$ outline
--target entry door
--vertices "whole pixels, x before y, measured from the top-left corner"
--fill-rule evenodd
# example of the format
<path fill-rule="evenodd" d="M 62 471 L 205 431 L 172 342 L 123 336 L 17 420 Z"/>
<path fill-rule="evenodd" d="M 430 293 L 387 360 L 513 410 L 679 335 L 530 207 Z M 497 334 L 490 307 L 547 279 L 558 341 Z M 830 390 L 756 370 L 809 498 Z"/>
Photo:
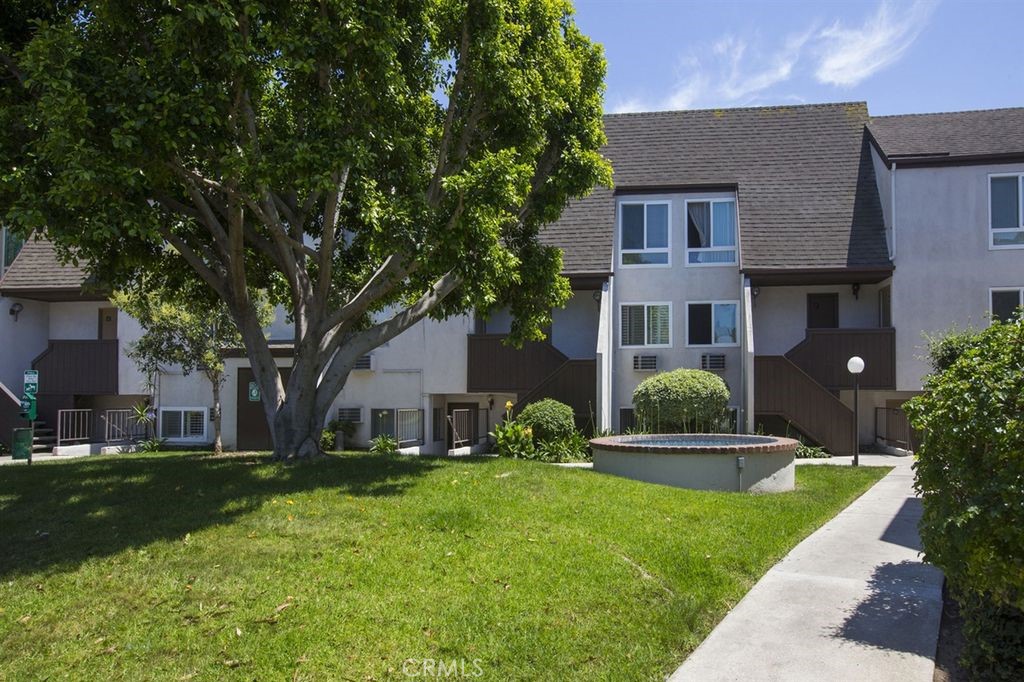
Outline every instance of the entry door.
<path fill-rule="evenodd" d="M 807 294 L 807 328 L 838 328 L 839 324 L 838 313 L 838 293 Z"/>
<path fill-rule="evenodd" d="M 117 308 L 101 308 L 99 311 L 99 340 L 117 340 Z"/>
<path fill-rule="evenodd" d="M 272 437 L 266 419 L 260 393 L 255 387 L 253 371 L 249 368 L 239 368 L 236 394 L 237 406 L 236 414 L 237 418 L 236 430 L 237 438 L 237 449 L 242 450 L 271 450 L 273 446 Z M 287 383 L 291 368 L 278 368 L 283 382 Z"/>

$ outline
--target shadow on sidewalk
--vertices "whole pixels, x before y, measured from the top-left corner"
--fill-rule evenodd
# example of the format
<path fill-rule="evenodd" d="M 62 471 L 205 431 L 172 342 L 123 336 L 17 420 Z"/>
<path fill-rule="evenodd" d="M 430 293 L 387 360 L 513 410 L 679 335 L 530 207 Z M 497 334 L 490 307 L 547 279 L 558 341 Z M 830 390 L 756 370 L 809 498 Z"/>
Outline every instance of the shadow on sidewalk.
<path fill-rule="evenodd" d="M 832 636 L 880 649 L 909 653 L 930 658 L 935 654 L 935 639 L 927 629 L 920 626 L 930 611 L 939 611 L 942 606 L 940 582 L 933 579 L 936 569 L 916 561 L 904 561 L 896 564 L 886 563 L 876 568 L 868 584 L 869 594 L 847 617 L 842 625 L 833 632 Z"/>

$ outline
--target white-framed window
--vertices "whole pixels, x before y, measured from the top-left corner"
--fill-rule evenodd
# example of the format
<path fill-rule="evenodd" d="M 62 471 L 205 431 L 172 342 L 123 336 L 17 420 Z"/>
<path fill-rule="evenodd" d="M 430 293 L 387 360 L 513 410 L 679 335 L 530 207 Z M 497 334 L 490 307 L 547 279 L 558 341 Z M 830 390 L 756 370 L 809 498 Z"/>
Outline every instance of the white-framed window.
<path fill-rule="evenodd" d="M 722 200 L 688 200 L 684 202 L 686 217 L 686 265 L 691 266 L 711 266 L 734 265 L 737 261 L 737 226 L 736 203 L 732 198 Z"/>
<path fill-rule="evenodd" d="M 738 319 L 739 301 L 700 301 L 687 303 L 687 346 L 738 346 Z"/>
<path fill-rule="evenodd" d="M 989 176 L 989 221 L 990 249 L 1018 248 L 1024 248 L 1024 174 L 994 174 Z"/>
<path fill-rule="evenodd" d="M 0 226 L 0 276 L 2 276 L 10 266 L 20 251 L 24 243 L 23 239 L 17 236 L 7 226 Z"/>
<path fill-rule="evenodd" d="M 620 347 L 671 347 L 672 308 L 669 302 L 654 302 L 652 303 L 626 303 L 620 304 Z"/>
<path fill-rule="evenodd" d="M 371 438 L 375 438 L 381 435 L 386 435 L 395 438 L 400 447 L 424 444 L 423 423 L 423 410 L 416 408 L 376 408 L 371 410 Z"/>
<path fill-rule="evenodd" d="M 990 289 L 990 313 L 992 321 L 1005 321 L 1010 319 L 1016 312 L 1018 308 L 1024 304 L 1024 287 L 1009 287 L 1007 288 L 994 288 Z"/>
<path fill-rule="evenodd" d="M 160 437 L 172 441 L 199 442 L 207 442 L 208 407 L 160 407 L 159 429 Z"/>
<path fill-rule="evenodd" d="M 652 201 L 648 202 L 623 202 L 619 204 L 619 231 L 620 263 L 624 266 L 666 266 L 671 264 L 670 254 L 671 238 L 670 204 L 666 201 Z"/>

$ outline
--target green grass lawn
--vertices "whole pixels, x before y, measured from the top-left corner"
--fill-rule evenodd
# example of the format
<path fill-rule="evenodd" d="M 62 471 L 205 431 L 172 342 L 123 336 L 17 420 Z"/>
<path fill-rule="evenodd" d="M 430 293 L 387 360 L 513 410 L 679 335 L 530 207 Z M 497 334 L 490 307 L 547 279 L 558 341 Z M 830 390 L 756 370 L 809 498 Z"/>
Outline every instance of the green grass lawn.
<path fill-rule="evenodd" d="M 95 457 L 74 462 L 0 468 L 0 679 L 401 680 L 407 659 L 465 660 L 465 674 L 491 680 L 660 679 L 680 662 L 775 561 L 889 470 L 822 466 L 797 468 L 797 491 L 770 496 L 686 491 L 530 462 L 493 459 L 456 460 L 386 457 L 355 453 L 290 468 L 255 458 L 181 455 Z"/>

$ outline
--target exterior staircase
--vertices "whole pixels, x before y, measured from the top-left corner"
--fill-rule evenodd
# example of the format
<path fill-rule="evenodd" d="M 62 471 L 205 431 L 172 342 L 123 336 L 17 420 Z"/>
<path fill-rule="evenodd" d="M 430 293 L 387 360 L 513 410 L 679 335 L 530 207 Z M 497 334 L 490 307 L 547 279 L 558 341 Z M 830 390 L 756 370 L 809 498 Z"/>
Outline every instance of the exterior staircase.
<path fill-rule="evenodd" d="M 32 447 L 33 455 L 40 454 L 52 454 L 54 447 L 56 446 L 57 440 L 54 430 L 46 426 L 46 421 L 36 421 L 32 423 L 33 432 Z"/>
<path fill-rule="evenodd" d="M 854 425 L 854 413 L 832 393 L 785 356 L 756 356 L 754 360 L 755 370 L 755 413 L 759 416 L 777 417 L 793 425 L 796 429 L 828 450 L 835 456 L 853 455 Z"/>

